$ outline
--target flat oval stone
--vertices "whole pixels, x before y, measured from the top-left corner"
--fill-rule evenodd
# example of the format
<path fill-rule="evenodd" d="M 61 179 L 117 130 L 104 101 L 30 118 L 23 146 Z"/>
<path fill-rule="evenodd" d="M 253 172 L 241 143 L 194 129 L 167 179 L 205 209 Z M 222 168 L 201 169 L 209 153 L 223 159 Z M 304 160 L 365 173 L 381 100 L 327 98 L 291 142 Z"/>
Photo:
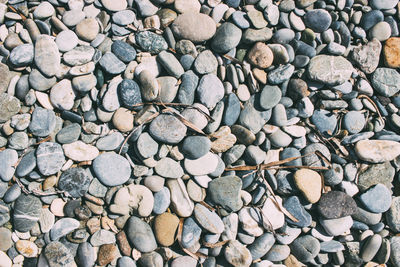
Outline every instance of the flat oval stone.
<path fill-rule="evenodd" d="M 36 151 L 37 165 L 39 170 L 43 175 L 47 176 L 52 175 L 60 171 L 66 160 L 65 159 L 62 147 L 59 144 L 51 142 L 45 142 L 40 144 Z"/>
<path fill-rule="evenodd" d="M 67 144 L 72 143 L 78 140 L 81 133 L 81 126 L 77 123 L 73 123 L 63 128 L 58 132 L 56 137 L 57 141 L 58 142 L 62 144 Z"/>
<path fill-rule="evenodd" d="M 212 18 L 204 14 L 200 13 L 195 13 L 189 12 L 180 15 L 175 19 L 171 26 L 171 30 L 178 39 L 186 39 L 191 41 L 197 43 L 203 42 L 212 38 L 216 31 L 216 25 Z"/>
<path fill-rule="evenodd" d="M 189 174 L 198 176 L 205 175 L 212 173 L 217 168 L 218 164 L 218 156 L 210 152 L 208 152 L 208 153 L 201 157 L 197 159 L 193 160 L 191 160 L 187 158 L 184 160 L 184 165 L 185 169 Z"/>
<path fill-rule="evenodd" d="M 13 224 L 16 230 L 22 232 L 26 232 L 32 229 L 40 217 L 42 206 L 40 199 L 31 195 L 22 194 L 16 201 L 14 205 Z"/>
<path fill-rule="evenodd" d="M 19 177 L 23 177 L 27 175 L 32 171 L 34 170 L 36 166 L 36 163 L 35 150 L 28 152 L 21 160 L 16 169 L 16 175 Z M 0 173 L 0 177 L 2 177 L 2 176 Z M 0 157 L 1 159 L 1 155 Z"/>
<path fill-rule="evenodd" d="M 125 42 L 119 40 L 115 40 L 111 46 L 111 50 L 119 59 L 125 63 L 128 63 L 132 61 L 136 58 L 136 51 L 132 46 Z M 129 11 L 133 13 L 133 12 L 129 10 L 126 11 Z"/>
<path fill-rule="evenodd" d="M 161 114 L 154 119 L 150 124 L 149 131 L 153 138 L 161 142 L 166 143 L 175 144 L 180 142 L 186 136 L 187 127 L 178 119 L 175 116 L 166 114 Z"/>
<path fill-rule="evenodd" d="M 63 54 L 63 61 L 67 64 L 71 66 L 73 66 L 82 65 L 90 62 L 93 58 L 95 51 L 93 47 L 85 45 L 81 46 L 78 46 L 67 52 Z"/>
<path fill-rule="evenodd" d="M 102 0 L 101 2 L 104 8 L 105 8 L 110 11 L 114 12 L 119 11 L 126 9 L 127 5 L 127 1 L 125 0 Z"/>
<path fill-rule="evenodd" d="M 308 11 L 304 17 L 304 21 L 307 27 L 311 28 L 314 32 L 322 32 L 328 29 L 331 24 L 332 20 L 332 19 L 328 11 L 321 9 L 314 9 L 316 10 L 312 10 Z"/>
<path fill-rule="evenodd" d="M 211 147 L 211 142 L 209 138 L 202 136 L 188 136 L 183 140 L 181 151 L 187 158 L 192 160 L 201 158 L 202 157 L 208 153 Z"/>
<path fill-rule="evenodd" d="M 253 261 L 258 259 L 264 256 L 272 247 L 275 242 L 275 239 L 273 234 L 269 233 L 264 233 L 255 239 L 255 240 L 252 244 L 248 246 L 248 248 L 251 254 L 252 258 Z"/>
<path fill-rule="evenodd" d="M 99 63 L 102 68 L 108 73 L 112 75 L 120 74 L 121 73 L 125 70 L 126 66 L 123 62 L 116 57 L 113 53 L 109 52 L 108 52 L 103 55 L 104 56 L 100 59 Z"/>
<path fill-rule="evenodd" d="M 157 248 L 157 244 L 152 230 L 150 226 L 139 218 L 134 216 L 132 216 L 127 223 L 126 233 L 129 240 L 134 246 L 137 249 L 141 252 L 145 253 L 153 251 Z"/>
<path fill-rule="evenodd" d="M 54 107 L 55 107 L 61 110 L 70 110 L 74 106 L 75 94 L 72 87 L 71 81 L 67 79 L 64 79 L 59 82 L 53 86 L 50 92 L 50 100 Z"/>
<path fill-rule="evenodd" d="M 60 52 L 66 52 L 71 50 L 77 46 L 78 44 L 78 38 L 75 33 L 74 31 L 68 30 L 64 30 L 60 32 L 59 32 L 57 36 L 55 41 L 57 45 Z"/>
<path fill-rule="evenodd" d="M 42 73 L 49 77 L 54 76 L 58 72 L 60 68 L 60 64 L 61 60 L 57 45 L 50 36 L 46 35 L 41 35 L 36 39 L 35 46 L 35 54 L 34 58 L 35 64 L 39 69 Z"/>
<path fill-rule="evenodd" d="M 166 187 L 162 187 L 164 188 L 154 194 L 154 200 L 153 213 L 157 214 L 161 214 L 166 211 L 169 206 L 171 202 L 170 197 L 170 192 L 168 188 Z"/>
<path fill-rule="evenodd" d="M 381 163 L 395 159 L 400 153 L 400 143 L 395 141 L 387 140 L 362 140 L 357 142 L 355 146 L 355 151 L 358 157 L 362 160 L 372 163 Z"/>
<path fill-rule="evenodd" d="M 84 242 L 78 245 L 77 253 L 78 263 L 79 263 L 83 266 L 92 266 L 95 264 L 96 258 L 96 254 L 93 247 L 90 243 L 86 242 Z"/>
<path fill-rule="evenodd" d="M 63 145 L 63 149 L 66 156 L 71 159 L 78 162 L 83 161 L 90 161 L 95 159 L 99 154 L 99 150 L 94 146 L 85 143 L 81 141 L 77 141 L 72 143 Z"/>
<path fill-rule="evenodd" d="M 163 177 L 168 178 L 176 179 L 182 177 L 184 173 L 182 168 L 178 162 L 168 157 L 165 157 L 158 161 L 154 169 L 157 174 Z"/>
<path fill-rule="evenodd" d="M 310 61 L 308 68 L 309 77 L 313 80 L 329 85 L 338 85 L 348 81 L 354 69 L 351 63 L 346 59 L 344 57 L 338 56 L 319 55 L 314 57 Z"/>
<path fill-rule="evenodd" d="M 62 190 L 68 192 L 72 197 L 77 198 L 84 196 L 84 195 L 88 190 L 90 182 L 90 179 L 86 171 L 82 168 L 77 167 L 79 168 L 72 168 L 68 169 L 62 173 L 59 179 L 58 183 L 58 187 Z"/>
<path fill-rule="evenodd" d="M 93 161 L 92 167 L 94 172 L 96 176 L 104 185 L 109 186 L 115 186 L 123 184 L 130 178 L 131 172 L 131 167 L 128 161 L 123 157 L 113 152 L 108 152 L 100 155 Z"/>
<path fill-rule="evenodd" d="M 16 47 L 11 51 L 9 58 L 10 63 L 14 66 L 17 67 L 21 67 L 26 66 L 32 63 L 33 62 L 34 54 L 34 48 L 32 44 L 24 44 Z"/>
<path fill-rule="evenodd" d="M 158 242 L 161 246 L 171 246 L 175 241 L 176 230 L 177 230 L 179 223 L 179 219 L 176 215 L 169 213 L 163 213 L 155 218 L 154 223 L 154 230 L 155 236 Z"/>
<path fill-rule="evenodd" d="M 219 234 L 223 232 L 224 230 L 224 226 L 223 222 L 219 216 L 214 212 L 212 212 L 207 208 L 204 206 L 200 204 L 196 204 L 194 210 L 194 215 L 196 219 L 203 228 L 210 232 L 215 234 Z"/>
<path fill-rule="evenodd" d="M 281 100 L 282 94 L 281 90 L 278 86 L 274 86 L 266 85 L 262 90 L 260 96 L 260 105 L 263 109 L 267 110 L 272 108 L 276 106 L 279 102 Z"/>
<path fill-rule="evenodd" d="M 50 236 L 51 240 L 57 240 L 78 228 L 80 225 L 79 221 L 75 219 L 71 218 L 61 218 L 54 224 L 50 231 Z"/>

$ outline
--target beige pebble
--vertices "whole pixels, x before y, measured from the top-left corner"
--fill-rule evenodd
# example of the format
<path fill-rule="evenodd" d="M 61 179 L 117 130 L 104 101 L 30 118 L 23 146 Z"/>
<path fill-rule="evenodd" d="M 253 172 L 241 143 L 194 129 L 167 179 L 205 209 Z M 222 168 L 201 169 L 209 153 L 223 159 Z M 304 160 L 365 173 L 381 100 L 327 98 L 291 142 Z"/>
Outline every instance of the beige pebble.
<path fill-rule="evenodd" d="M 63 199 L 59 198 L 53 200 L 50 206 L 50 210 L 55 216 L 64 217 L 65 215 L 63 210 L 66 203 Z"/>

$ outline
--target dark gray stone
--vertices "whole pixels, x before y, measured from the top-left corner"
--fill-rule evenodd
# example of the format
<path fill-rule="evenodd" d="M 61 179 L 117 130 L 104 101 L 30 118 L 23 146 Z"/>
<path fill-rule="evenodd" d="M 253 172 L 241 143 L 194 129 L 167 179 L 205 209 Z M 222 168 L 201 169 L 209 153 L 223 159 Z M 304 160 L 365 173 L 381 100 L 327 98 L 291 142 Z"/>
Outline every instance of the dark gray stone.
<path fill-rule="evenodd" d="M 36 107 L 32 115 L 32 119 L 29 128 L 33 135 L 40 137 L 45 137 L 51 134 L 55 128 L 56 126 L 56 117 L 54 111 L 46 109 L 40 107 Z"/>
<path fill-rule="evenodd" d="M 128 239 L 133 245 L 137 249 L 141 252 L 145 253 L 153 251 L 157 248 L 157 244 L 152 230 L 150 226 L 139 218 L 134 216 L 132 216 L 127 223 L 127 227 L 126 232 Z"/>
<path fill-rule="evenodd" d="M 31 195 L 22 194 L 16 201 L 14 205 L 13 224 L 16 230 L 22 232 L 26 232 L 32 229 L 40 217 L 42 206 L 40 199 Z"/>
<path fill-rule="evenodd" d="M 58 186 L 60 190 L 68 192 L 73 198 L 78 198 L 84 196 L 85 194 L 88 190 L 90 182 L 90 179 L 85 169 L 81 168 L 77 167 L 79 168 L 71 168 L 64 171 L 60 177 L 58 182 Z"/>

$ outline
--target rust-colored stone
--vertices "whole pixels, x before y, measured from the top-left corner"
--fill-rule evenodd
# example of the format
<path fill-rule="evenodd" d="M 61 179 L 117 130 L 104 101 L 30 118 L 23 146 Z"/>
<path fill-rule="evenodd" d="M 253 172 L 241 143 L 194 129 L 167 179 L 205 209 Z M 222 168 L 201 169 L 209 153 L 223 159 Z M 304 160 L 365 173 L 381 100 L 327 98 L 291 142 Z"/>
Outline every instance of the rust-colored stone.
<path fill-rule="evenodd" d="M 393 68 L 399 68 L 400 66 L 400 37 L 391 37 L 385 42 L 384 49 L 384 59 L 386 66 Z"/>

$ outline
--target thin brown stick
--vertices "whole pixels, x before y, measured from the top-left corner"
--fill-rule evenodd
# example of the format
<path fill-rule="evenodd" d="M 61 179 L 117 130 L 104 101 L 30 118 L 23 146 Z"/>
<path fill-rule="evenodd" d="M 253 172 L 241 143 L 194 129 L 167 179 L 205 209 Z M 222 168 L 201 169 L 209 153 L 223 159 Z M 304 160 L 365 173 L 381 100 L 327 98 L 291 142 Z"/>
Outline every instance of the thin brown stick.
<path fill-rule="evenodd" d="M 26 17 L 20 12 L 12 6 L 8 4 L 9 5 L 7 5 L 9 9 L 13 11 L 15 13 L 16 13 L 21 16 L 22 20 L 25 21 L 26 19 Z"/>
<path fill-rule="evenodd" d="M 369 97 L 366 95 L 360 95 L 356 98 L 361 99 L 359 98 L 364 98 L 368 100 L 374 107 L 377 112 L 378 115 L 382 122 L 383 124 L 384 122 L 384 120 L 380 113 L 380 112 L 377 106 L 373 100 Z"/>
<path fill-rule="evenodd" d="M 231 240 L 223 240 L 225 241 L 221 241 L 216 243 L 211 243 L 203 242 L 203 244 L 205 247 L 212 248 L 220 247 L 224 245 L 230 241 Z"/>

